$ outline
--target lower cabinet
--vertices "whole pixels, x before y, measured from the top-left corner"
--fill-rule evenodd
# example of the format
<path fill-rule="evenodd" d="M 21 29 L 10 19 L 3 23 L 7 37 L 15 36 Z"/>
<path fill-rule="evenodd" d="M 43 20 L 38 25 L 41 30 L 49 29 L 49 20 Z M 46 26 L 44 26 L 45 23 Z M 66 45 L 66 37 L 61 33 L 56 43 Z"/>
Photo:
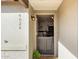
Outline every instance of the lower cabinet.
<path fill-rule="evenodd" d="M 28 59 L 28 56 L 26 51 L 1 51 L 1 59 Z"/>

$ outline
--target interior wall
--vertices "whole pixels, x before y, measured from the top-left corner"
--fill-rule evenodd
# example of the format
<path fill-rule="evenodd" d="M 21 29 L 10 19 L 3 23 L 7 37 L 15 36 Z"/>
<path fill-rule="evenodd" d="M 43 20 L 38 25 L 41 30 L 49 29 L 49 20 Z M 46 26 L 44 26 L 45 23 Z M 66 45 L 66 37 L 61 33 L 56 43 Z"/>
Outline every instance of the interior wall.
<path fill-rule="evenodd" d="M 79 24 L 77 23 L 78 20 L 77 20 L 77 13 L 78 11 L 77 11 L 77 0 L 63 0 L 63 2 L 59 8 L 57 12 L 58 12 L 58 22 L 59 24 L 58 25 L 59 26 L 59 41 L 67 50 L 69 50 L 69 51 L 73 56 L 78 57 L 78 54 L 77 53 L 78 53 L 78 50 L 77 49 L 78 47 L 77 46 L 78 46 L 77 44 L 79 43 L 77 41 L 78 41 L 78 36 L 77 36 L 78 34 L 77 34 L 77 24 Z M 69 59 L 72 56 L 66 57 L 66 56 L 65 57 L 63 55 L 65 55 L 65 53 L 68 53 L 65 50 L 62 50 L 63 47 L 62 48 L 60 48 L 60 45 L 58 46 L 59 48 L 58 49 L 59 49 L 59 58 L 60 56 L 63 57 L 62 59 Z M 61 54 L 62 51 L 64 52 Z M 66 54 L 69 55 L 69 54 Z M 61 50 L 62 50 L 62 51 Z"/>
<path fill-rule="evenodd" d="M 35 24 L 34 26 L 35 22 L 34 20 L 33 22 L 31 16 L 34 15 L 33 8 L 32 9 L 31 5 L 29 5 L 29 59 L 34 59 L 32 58 L 33 52 L 35 49 L 35 44 L 34 46 L 35 42 Z"/>

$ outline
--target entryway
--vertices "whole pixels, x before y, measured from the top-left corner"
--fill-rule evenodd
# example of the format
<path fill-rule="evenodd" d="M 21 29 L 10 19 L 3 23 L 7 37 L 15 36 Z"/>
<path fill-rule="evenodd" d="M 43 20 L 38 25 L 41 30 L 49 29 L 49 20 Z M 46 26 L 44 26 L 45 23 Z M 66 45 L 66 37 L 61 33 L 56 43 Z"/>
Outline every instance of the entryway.
<path fill-rule="evenodd" d="M 39 50 L 42 55 L 54 55 L 54 16 L 52 15 L 37 15 L 37 50 Z"/>

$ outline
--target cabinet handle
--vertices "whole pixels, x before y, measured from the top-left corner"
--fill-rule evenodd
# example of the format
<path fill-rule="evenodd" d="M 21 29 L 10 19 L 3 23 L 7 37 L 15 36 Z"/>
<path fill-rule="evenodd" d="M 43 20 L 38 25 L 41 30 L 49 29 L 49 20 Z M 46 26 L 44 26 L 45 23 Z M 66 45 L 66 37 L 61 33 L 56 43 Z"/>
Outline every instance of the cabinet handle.
<path fill-rule="evenodd" d="M 21 23 L 22 19 L 21 18 L 21 14 L 19 14 L 19 29 L 21 29 Z"/>
<path fill-rule="evenodd" d="M 6 40 L 3 41 L 6 43 L 8 43 L 8 41 Z"/>

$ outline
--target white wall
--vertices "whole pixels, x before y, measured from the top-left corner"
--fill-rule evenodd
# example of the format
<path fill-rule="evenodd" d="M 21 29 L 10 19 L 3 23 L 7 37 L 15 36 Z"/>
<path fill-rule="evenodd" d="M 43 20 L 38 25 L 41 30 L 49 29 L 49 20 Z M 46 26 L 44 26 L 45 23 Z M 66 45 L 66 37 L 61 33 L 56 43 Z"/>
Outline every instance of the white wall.
<path fill-rule="evenodd" d="M 77 44 L 79 43 L 77 41 L 78 41 L 78 38 L 77 38 L 78 36 L 77 36 L 77 25 L 78 23 L 77 23 L 77 0 L 63 0 L 63 2 L 59 8 L 58 10 L 58 23 L 60 23 L 58 24 L 59 27 L 58 28 L 59 28 L 59 40 L 60 42 L 64 46 L 62 47 L 61 45 L 58 45 L 59 47 L 58 49 L 59 49 L 59 58 L 61 56 L 62 58 L 59 59 L 72 59 L 72 57 L 74 57 L 75 56 L 77 58 L 78 57 L 77 55 L 79 54 L 76 53 L 79 51 L 77 50 Z M 71 53 L 72 54 L 72 56 L 68 56 L 68 55 L 70 55 L 69 53 Z M 65 56 L 65 53 L 67 53 L 67 56 Z M 66 51 L 67 49 L 68 51 Z M 63 54 L 61 54 L 63 52 Z M 65 49 L 64 49 L 65 46 Z M 60 50 L 60 49 L 62 49 Z M 74 58 L 73 59 L 74 59 Z"/>

